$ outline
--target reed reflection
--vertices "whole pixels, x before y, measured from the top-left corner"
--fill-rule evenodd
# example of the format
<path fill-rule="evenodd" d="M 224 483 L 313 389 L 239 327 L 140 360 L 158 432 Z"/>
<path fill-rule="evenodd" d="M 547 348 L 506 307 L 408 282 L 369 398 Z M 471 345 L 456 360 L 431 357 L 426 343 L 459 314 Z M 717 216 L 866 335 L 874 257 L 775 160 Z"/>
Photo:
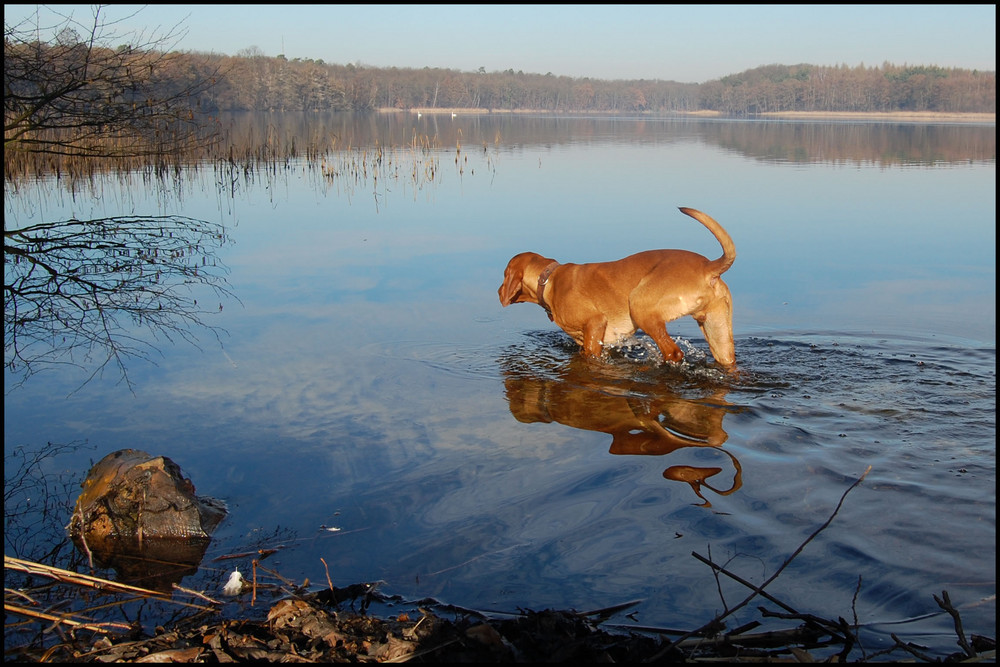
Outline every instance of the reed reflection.
<path fill-rule="evenodd" d="M 724 466 L 673 465 L 666 468 L 662 476 L 668 480 L 687 483 L 700 500 L 698 507 L 713 507 L 702 491 L 708 490 L 720 496 L 730 495 L 742 487 L 742 468 L 738 459 L 722 447 L 729 437 L 723 427 L 724 417 L 735 409 L 724 399 L 728 390 L 717 388 L 698 398 L 689 398 L 662 383 L 638 378 L 611 365 L 593 363 L 575 355 L 555 374 L 544 370 L 536 371 L 508 364 L 503 371 L 506 397 L 512 414 L 521 423 L 558 423 L 578 429 L 606 433 L 612 437 L 609 453 L 616 455 L 668 456 L 681 449 L 693 447 L 710 448 L 721 453 L 725 467 L 732 467 L 732 479 L 729 483 L 708 481 L 723 472 Z"/>
<path fill-rule="evenodd" d="M 391 149 L 414 148 L 453 151 L 457 145 L 467 152 L 486 149 L 505 151 L 582 144 L 601 144 L 655 146 L 699 141 L 762 162 L 796 164 L 875 164 L 885 166 L 913 165 L 936 166 L 994 162 L 996 153 L 995 125 L 987 123 L 920 123 L 857 121 L 852 122 L 777 120 L 740 121 L 667 117 L 605 117 L 505 114 L 464 114 L 454 118 L 433 114 L 421 116 L 402 112 L 377 114 L 330 113 L 326 114 L 249 114 L 223 115 L 223 123 L 228 129 L 221 146 L 231 146 L 227 153 L 239 162 L 260 160 L 261 153 L 252 149 L 262 136 L 274 136 L 277 144 L 267 159 L 278 160 L 301 156 L 313 159 L 375 147 Z"/>

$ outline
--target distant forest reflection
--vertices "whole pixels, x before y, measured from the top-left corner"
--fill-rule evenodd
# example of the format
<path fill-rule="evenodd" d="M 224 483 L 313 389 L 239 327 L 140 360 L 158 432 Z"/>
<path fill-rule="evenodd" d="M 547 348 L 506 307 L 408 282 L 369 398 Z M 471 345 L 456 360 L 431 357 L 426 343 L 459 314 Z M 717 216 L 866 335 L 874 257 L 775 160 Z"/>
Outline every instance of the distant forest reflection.
<path fill-rule="evenodd" d="M 850 121 L 732 120 L 531 114 L 435 114 L 419 116 L 411 112 L 391 113 L 331 113 L 235 114 L 229 117 L 226 143 L 236 146 L 248 146 L 266 136 L 277 154 L 327 154 L 334 151 L 377 145 L 385 147 L 415 147 L 471 150 L 478 146 L 498 150 L 597 142 L 658 144 L 698 140 L 760 160 L 777 162 L 814 163 L 864 162 L 885 165 L 995 162 L 996 146 L 995 125 L 870 122 Z"/>
<path fill-rule="evenodd" d="M 7 170 L 10 177 L 56 176 L 61 179 L 91 178 L 97 172 L 143 171 L 152 176 L 180 176 L 179 168 L 213 163 L 235 169 L 263 168 L 301 159 L 319 161 L 329 156 L 373 149 L 416 150 L 425 155 L 441 151 L 476 150 L 504 151 L 577 144 L 613 142 L 655 145 L 698 140 L 757 160 L 779 163 L 863 163 L 883 166 L 994 163 L 996 155 L 995 125 L 964 123 L 915 123 L 876 121 L 756 120 L 537 114 L 423 114 L 408 112 L 289 112 L 279 113 L 247 112 L 219 115 L 212 130 L 218 133 L 218 140 L 183 155 L 173 155 L 160 158 L 80 162 L 71 157 L 45 156 L 44 160 Z"/>

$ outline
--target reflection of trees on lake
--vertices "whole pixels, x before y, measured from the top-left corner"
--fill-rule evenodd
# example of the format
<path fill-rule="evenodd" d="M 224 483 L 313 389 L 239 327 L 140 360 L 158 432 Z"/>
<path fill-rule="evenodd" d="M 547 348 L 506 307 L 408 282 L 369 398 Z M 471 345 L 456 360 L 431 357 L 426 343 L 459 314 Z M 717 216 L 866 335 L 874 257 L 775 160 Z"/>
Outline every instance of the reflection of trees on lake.
<path fill-rule="evenodd" d="M 210 297 L 230 295 L 224 278 L 226 270 L 215 254 L 228 238 L 221 225 L 177 216 L 155 217 L 136 216 L 35 224 L 4 231 L 4 335 L 5 365 L 22 380 L 46 366 L 68 364 L 84 367 L 96 366 L 91 378 L 110 364 L 117 365 L 127 382 L 125 357 L 148 358 L 158 342 L 179 339 L 195 343 L 194 327 L 217 331 L 202 320 L 209 312 L 221 310 L 222 304 Z"/>
<path fill-rule="evenodd" d="M 611 117 L 492 114 L 449 116 L 426 114 L 421 118 L 409 113 L 355 114 L 350 113 L 280 114 L 222 114 L 220 124 L 228 129 L 223 142 L 241 165 L 264 136 L 271 151 L 267 159 L 282 160 L 294 155 L 313 158 L 359 148 L 427 146 L 450 151 L 461 145 L 463 154 L 516 151 L 581 143 L 628 143 L 651 147 L 697 141 L 715 145 L 750 158 L 775 163 L 859 163 L 889 166 L 988 163 L 996 159 L 996 127 L 989 124 L 771 120 L 735 121 L 666 117 Z"/>
<path fill-rule="evenodd" d="M 705 125 L 705 140 L 762 162 L 787 163 L 879 164 L 885 166 L 983 163 L 995 160 L 996 150 L 995 127 L 990 125 L 868 122 L 826 122 L 760 121 L 751 123 L 713 123 Z"/>
<path fill-rule="evenodd" d="M 147 357 L 161 339 L 193 341 L 192 325 L 202 326 L 209 305 L 197 306 L 205 286 L 216 294 L 229 294 L 215 251 L 227 238 L 220 225 L 178 216 L 152 217 L 134 215 L 90 220 L 73 219 L 55 222 L 4 223 L 4 363 L 21 381 L 47 365 L 68 364 L 96 368 L 90 378 L 110 364 L 116 364 L 127 382 L 125 357 Z M 98 5 L 84 22 L 58 9 L 40 8 L 33 19 L 5 26 L 4 72 L 5 182 L 15 184 L 11 197 L 18 197 L 17 184 L 50 172 L 72 184 L 96 174 L 142 169 L 162 181 L 184 155 L 211 145 L 217 136 L 197 112 L 197 96 L 213 85 L 211 76 L 180 76 L 178 59 L 170 46 L 178 37 L 176 29 L 161 36 L 115 32 L 120 22 L 106 19 Z"/>
<path fill-rule="evenodd" d="M 53 472 L 45 468 L 45 462 L 85 446 L 79 442 L 60 444 L 50 442 L 41 447 L 15 446 L 4 458 L 4 535 L 5 555 L 54 564 L 62 558 L 74 558 L 75 553 L 65 529 L 66 518 L 72 511 L 74 499 L 78 492 L 82 474 L 70 472 Z M 5 578 L 9 574 L 5 569 Z"/>

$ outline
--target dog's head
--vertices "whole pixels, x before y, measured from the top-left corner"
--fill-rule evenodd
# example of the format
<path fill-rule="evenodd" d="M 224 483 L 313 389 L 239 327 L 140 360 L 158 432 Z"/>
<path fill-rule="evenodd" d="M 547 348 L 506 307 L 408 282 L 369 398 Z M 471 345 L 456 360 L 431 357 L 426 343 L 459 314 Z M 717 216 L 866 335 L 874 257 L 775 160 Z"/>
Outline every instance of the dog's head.
<path fill-rule="evenodd" d="M 523 286 L 537 284 L 538 277 L 546 265 L 552 261 L 534 252 L 524 252 L 513 257 L 509 262 L 505 270 L 503 282 L 498 290 L 498 294 L 501 305 L 505 307 L 513 303 L 529 302 L 537 303 L 535 296 L 535 288 L 533 287 L 526 291 Z"/>

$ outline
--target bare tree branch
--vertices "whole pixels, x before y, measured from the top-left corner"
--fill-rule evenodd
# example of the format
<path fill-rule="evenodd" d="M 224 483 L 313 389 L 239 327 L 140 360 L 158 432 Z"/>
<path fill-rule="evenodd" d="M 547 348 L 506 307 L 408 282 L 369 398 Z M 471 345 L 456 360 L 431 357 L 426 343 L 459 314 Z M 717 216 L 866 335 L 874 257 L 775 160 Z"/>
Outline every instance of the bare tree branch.
<path fill-rule="evenodd" d="M 98 5 L 89 24 L 50 10 L 54 24 L 43 26 L 41 16 L 13 25 L 5 23 L 4 86 L 5 175 L 24 173 L 20 165 L 31 156 L 47 155 L 112 158 L 171 155 L 213 142 L 216 134 L 206 130 L 198 109 L 197 97 L 214 83 L 214 77 L 199 75 L 192 70 L 192 56 L 170 50 L 185 33 L 176 28 L 162 35 L 132 32 L 119 35 L 115 26 L 122 21 L 106 21 Z"/>
<path fill-rule="evenodd" d="M 4 220 L 4 364 L 22 381 L 41 368 L 64 364 L 93 369 L 88 381 L 113 364 L 131 388 L 125 362 L 128 357 L 149 358 L 162 340 L 196 343 L 195 328 L 202 327 L 219 334 L 202 319 L 213 309 L 206 302 L 216 296 L 229 296 L 225 269 L 215 253 L 228 240 L 223 226 L 180 216 L 129 216 L 42 223 L 11 229 Z M 14 183 L 47 171 L 36 167 L 59 155 L 61 168 L 100 164 L 102 169 L 135 169 L 123 159 L 140 157 L 161 176 L 161 167 L 190 149 L 210 144 L 219 134 L 197 114 L 197 96 L 213 84 L 213 80 L 193 70 L 191 56 L 171 51 L 183 34 L 177 27 L 161 35 L 119 31 L 123 22 L 135 16 L 110 21 L 96 5 L 88 22 L 41 5 L 32 18 L 13 25 L 5 22 L 4 75 L 4 179 Z"/>

